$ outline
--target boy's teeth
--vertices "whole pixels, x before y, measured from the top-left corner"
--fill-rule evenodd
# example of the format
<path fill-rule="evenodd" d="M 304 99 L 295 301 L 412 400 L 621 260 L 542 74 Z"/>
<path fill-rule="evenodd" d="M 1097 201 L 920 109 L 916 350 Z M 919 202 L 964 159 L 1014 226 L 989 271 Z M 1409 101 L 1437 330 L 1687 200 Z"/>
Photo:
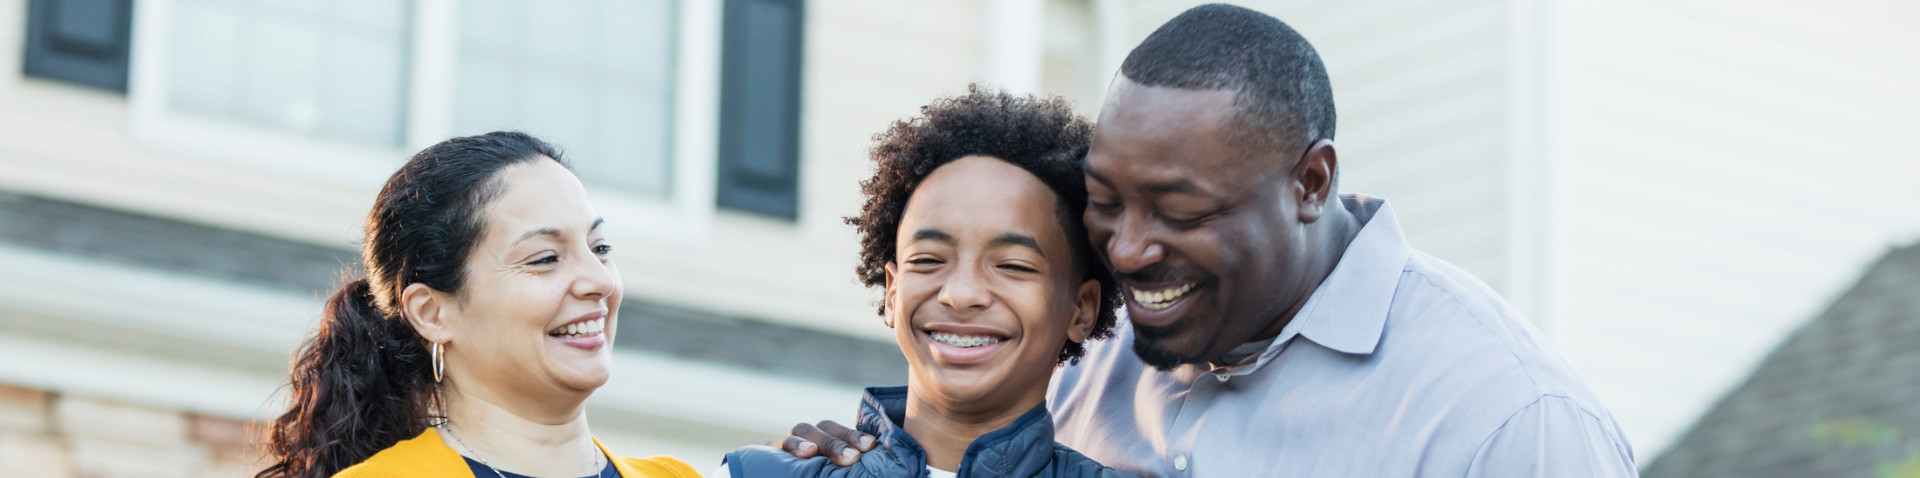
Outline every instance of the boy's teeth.
<path fill-rule="evenodd" d="M 1000 343 L 1001 339 L 997 337 L 985 336 L 965 336 L 954 334 L 938 332 L 934 332 L 929 335 L 936 341 L 950 345 L 963 348 L 969 348 Z"/>

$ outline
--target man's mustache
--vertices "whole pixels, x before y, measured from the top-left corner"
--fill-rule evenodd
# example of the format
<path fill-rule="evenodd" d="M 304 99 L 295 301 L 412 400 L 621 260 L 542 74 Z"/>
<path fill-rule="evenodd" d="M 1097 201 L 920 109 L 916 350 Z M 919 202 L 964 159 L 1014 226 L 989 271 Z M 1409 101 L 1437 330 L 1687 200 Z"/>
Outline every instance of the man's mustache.
<path fill-rule="evenodd" d="M 1164 284 L 1200 282 L 1212 275 L 1198 268 L 1156 264 L 1130 273 L 1113 272 L 1114 276 L 1124 282 L 1135 284 Z"/>

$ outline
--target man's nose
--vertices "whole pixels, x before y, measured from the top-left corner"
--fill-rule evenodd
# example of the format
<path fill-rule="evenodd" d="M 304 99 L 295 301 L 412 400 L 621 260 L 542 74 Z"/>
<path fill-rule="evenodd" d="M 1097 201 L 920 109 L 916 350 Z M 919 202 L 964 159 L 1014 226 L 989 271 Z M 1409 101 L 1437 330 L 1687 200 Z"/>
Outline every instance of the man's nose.
<path fill-rule="evenodd" d="M 1126 214 L 1121 220 L 1106 245 L 1109 260 L 1115 271 L 1124 274 L 1135 272 L 1159 262 L 1164 259 L 1164 247 L 1153 235 L 1153 227 L 1142 214 Z"/>

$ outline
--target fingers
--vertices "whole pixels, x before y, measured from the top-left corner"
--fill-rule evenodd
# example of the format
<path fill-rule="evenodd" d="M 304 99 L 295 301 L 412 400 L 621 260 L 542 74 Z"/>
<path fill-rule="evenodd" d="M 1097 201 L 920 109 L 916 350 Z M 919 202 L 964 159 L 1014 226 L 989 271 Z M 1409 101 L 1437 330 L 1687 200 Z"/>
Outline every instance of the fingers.
<path fill-rule="evenodd" d="M 815 446 L 817 451 L 814 456 L 824 456 L 834 463 L 839 466 L 849 466 L 859 462 L 859 452 L 853 449 L 845 442 L 833 436 L 815 425 L 802 423 L 795 426 L 791 431 L 792 437 L 809 443 Z M 796 453 L 797 458 L 801 456 Z"/>
<path fill-rule="evenodd" d="M 794 426 L 790 431 L 791 435 L 776 443 L 768 443 L 768 446 L 776 446 L 798 458 L 809 458 L 817 456 L 825 456 L 838 466 L 850 466 L 860 461 L 860 453 L 873 449 L 877 441 L 874 437 L 846 427 L 832 421 L 822 421 L 818 425 L 802 423 Z"/>
<path fill-rule="evenodd" d="M 767 446 L 780 448 L 798 458 L 810 458 L 818 455 L 818 448 L 815 444 L 797 436 L 788 436 L 785 439 L 767 443 Z"/>
<path fill-rule="evenodd" d="M 860 452 L 871 451 L 876 443 L 876 439 L 872 436 L 854 429 L 846 427 L 830 420 L 820 422 L 816 427 L 829 435 L 853 446 Z"/>

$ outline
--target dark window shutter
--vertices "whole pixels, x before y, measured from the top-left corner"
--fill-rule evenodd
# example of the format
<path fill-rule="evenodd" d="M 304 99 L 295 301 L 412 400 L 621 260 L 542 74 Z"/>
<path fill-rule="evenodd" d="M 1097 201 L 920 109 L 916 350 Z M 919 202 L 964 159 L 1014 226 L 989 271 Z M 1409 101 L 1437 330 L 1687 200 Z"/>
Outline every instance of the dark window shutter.
<path fill-rule="evenodd" d="M 722 76 L 718 170 L 718 205 L 790 219 L 797 218 L 803 18 L 802 0 L 727 0 L 724 9 Z"/>
<path fill-rule="evenodd" d="M 127 88 L 130 51 L 130 34 L 133 0 L 30 0 L 28 11 L 27 38 L 23 69 L 26 75 L 56 79 L 125 93 Z"/>

